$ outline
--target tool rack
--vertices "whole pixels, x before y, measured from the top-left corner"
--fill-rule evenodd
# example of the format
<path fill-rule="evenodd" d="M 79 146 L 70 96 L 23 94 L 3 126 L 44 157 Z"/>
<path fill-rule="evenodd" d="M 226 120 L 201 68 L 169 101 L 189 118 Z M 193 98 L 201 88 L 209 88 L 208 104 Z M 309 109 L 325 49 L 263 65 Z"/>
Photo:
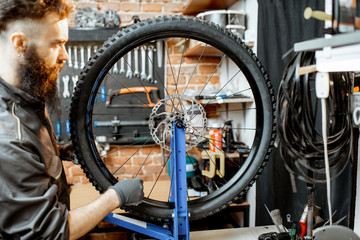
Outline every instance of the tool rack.
<path fill-rule="evenodd" d="M 61 117 L 51 112 L 50 116 L 58 144 L 67 144 L 70 140 L 70 123 L 68 117 L 69 116 L 72 93 L 75 89 L 76 84 L 80 77 L 81 72 L 89 58 L 100 48 L 107 39 L 121 30 L 121 28 L 69 28 L 69 39 L 66 45 L 66 49 L 69 55 L 69 60 L 65 65 L 59 76 L 58 83 L 58 87 L 61 106 Z M 145 101 L 156 102 L 157 98 L 163 98 L 164 64 L 164 58 L 160 58 L 157 51 L 159 46 L 155 42 L 148 46 L 142 46 L 135 54 L 135 51 L 131 52 L 118 61 L 111 70 L 112 74 L 123 81 L 129 86 L 136 88 L 140 85 L 153 89 L 157 89 L 157 91 L 151 91 L 151 101 L 148 100 L 149 96 L 142 92 L 137 93 Z M 125 144 L 132 140 L 121 136 L 125 136 L 131 135 L 133 139 L 150 137 L 143 134 L 143 129 L 147 128 L 147 124 L 143 124 L 146 116 L 137 115 L 138 119 L 130 119 L 135 120 L 141 125 L 123 127 L 122 123 L 118 124 L 117 117 L 117 112 L 127 113 L 130 115 L 135 111 L 137 106 L 117 106 L 115 101 L 110 107 L 109 97 L 121 91 L 121 86 L 116 86 L 111 82 L 107 83 L 105 78 L 104 85 L 100 89 L 101 93 L 97 99 L 96 104 L 100 105 L 106 111 L 107 115 L 98 120 L 100 126 L 95 126 L 96 135 L 99 136 L 98 142 L 104 144 Z M 151 54 L 153 58 L 154 63 L 151 67 L 148 59 Z M 127 65 L 129 54 L 132 68 Z M 153 73 L 153 82 L 147 79 Z M 137 77 L 135 66 L 138 67 L 139 74 Z M 147 75 L 141 78 L 140 73 Z M 126 97 L 126 93 L 118 97 Z M 146 57 L 146 61 L 141 60 Z M 137 131 L 141 133 L 136 134 Z"/>

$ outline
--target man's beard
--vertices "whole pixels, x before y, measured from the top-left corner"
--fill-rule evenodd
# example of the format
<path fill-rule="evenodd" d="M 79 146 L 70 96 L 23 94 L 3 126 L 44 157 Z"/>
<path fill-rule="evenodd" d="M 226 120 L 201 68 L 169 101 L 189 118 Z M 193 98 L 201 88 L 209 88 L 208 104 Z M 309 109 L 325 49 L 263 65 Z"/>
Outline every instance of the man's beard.
<path fill-rule="evenodd" d="M 24 53 L 24 59 L 20 62 L 18 70 L 18 74 L 20 81 L 20 88 L 32 96 L 37 100 L 44 101 L 49 109 L 55 114 L 60 115 L 61 113 L 60 99 L 58 94 L 57 79 L 59 74 L 59 70 L 63 68 L 64 62 L 59 62 L 54 66 L 48 66 L 44 60 L 39 55 L 36 50 L 36 45 L 30 45 Z"/>

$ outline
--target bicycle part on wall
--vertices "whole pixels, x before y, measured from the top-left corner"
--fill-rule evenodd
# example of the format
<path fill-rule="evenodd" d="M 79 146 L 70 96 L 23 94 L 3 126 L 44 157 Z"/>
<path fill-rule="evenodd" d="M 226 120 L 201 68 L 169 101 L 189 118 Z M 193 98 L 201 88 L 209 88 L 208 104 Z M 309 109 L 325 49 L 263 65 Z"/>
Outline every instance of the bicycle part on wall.
<path fill-rule="evenodd" d="M 172 149 L 169 145 L 171 123 L 181 120 L 186 130 L 187 159 L 196 159 L 199 163 L 206 161 L 208 166 L 211 158 L 207 153 L 206 145 L 209 146 L 208 129 L 215 127 L 211 124 L 214 119 L 232 120 L 232 127 L 234 142 L 241 142 L 249 147 L 246 159 L 239 160 L 241 148 L 229 153 L 216 149 L 216 154 L 224 157 L 222 171 L 213 178 L 204 178 L 209 187 L 196 197 L 188 191 L 188 208 L 191 220 L 200 219 L 220 211 L 233 202 L 242 199 L 250 187 L 259 176 L 269 157 L 275 136 L 274 117 L 275 98 L 271 84 L 264 68 L 249 48 L 237 37 L 230 32 L 216 25 L 194 18 L 179 16 L 150 19 L 134 24 L 120 31 L 108 40 L 89 61 L 81 74 L 72 100 L 70 117 L 71 125 L 71 137 L 77 157 L 88 178 L 99 191 L 103 192 L 111 185 L 124 178 L 139 177 L 144 179 L 145 200 L 138 207 L 124 207 L 130 212 L 150 221 L 171 221 L 174 204 L 169 201 L 172 180 L 167 173 L 169 157 Z M 139 116 L 148 122 L 146 131 L 142 129 L 137 132 L 149 136 L 136 138 L 130 133 L 120 133 L 121 137 L 128 138 L 128 142 L 118 146 L 112 145 L 106 153 L 98 140 L 98 131 L 97 122 L 109 115 L 116 116 L 119 123 L 129 123 Z M 126 62 L 128 54 L 136 52 L 152 66 L 152 79 L 142 78 L 140 74 L 129 79 L 120 78 L 110 70 L 122 58 L 126 63 L 120 68 L 135 72 L 134 62 Z M 107 108 L 97 104 L 98 99 L 105 95 L 108 100 L 110 92 L 100 90 L 105 87 L 113 89 L 126 89 L 128 93 L 133 94 L 131 98 L 117 100 L 126 104 L 142 103 L 140 107 L 131 107 L 125 114 L 122 108 Z M 139 96 L 136 91 L 131 91 L 132 87 L 142 87 L 149 93 L 146 89 L 155 84 L 160 88 L 159 101 L 151 100 L 156 105 L 151 107 L 145 93 Z M 157 53 L 152 52 L 154 46 L 162 46 L 163 62 L 158 62 Z M 210 163 L 216 168 L 215 172 L 220 172 L 216 163 Z M 158 66 L 162 66 L 165 71 L 160 72 Z M 196 42 L 194 49 L 188 46 Z M 112 137 L 114 133 L 109 133 L 107 137 Z M 138 68 L 143 71 L 141 62 Z"/>

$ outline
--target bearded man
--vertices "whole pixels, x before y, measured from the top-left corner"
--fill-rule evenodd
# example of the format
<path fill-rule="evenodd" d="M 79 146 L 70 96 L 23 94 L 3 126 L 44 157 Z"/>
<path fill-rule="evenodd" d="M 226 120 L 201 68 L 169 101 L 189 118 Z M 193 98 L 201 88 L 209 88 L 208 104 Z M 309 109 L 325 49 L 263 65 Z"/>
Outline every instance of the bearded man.
<path fill-rule="evenodd" d="M 68 0 L 1 0 L 0 5 L 0 160 L 0 239 L 77 239 L 89 231 L 109 213 L 123 204 L 137 204 L 141 202 L 143 197 L 142 179 L 134 179 L 121 181 L 111 187 L 97 199 L 89 204 L 73 210 L 69 210 L 69 194 L 59 152 L 55 142 L 53 132 L 45 105 L 56 110 L 59 102 L 56 82 L 60 71 L 68 57 L 65 47 L 68 37 L 68 16 L 74 5 Z"/>

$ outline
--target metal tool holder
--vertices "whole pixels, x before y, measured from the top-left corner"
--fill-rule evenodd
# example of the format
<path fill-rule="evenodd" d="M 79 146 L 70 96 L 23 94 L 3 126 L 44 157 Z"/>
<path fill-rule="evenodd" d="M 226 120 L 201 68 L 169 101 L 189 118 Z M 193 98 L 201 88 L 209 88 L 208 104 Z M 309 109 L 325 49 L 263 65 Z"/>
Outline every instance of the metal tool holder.
<path fill-rule="evenodd" d="M 170 169 L 172 182 L 171 189 L 170 202 L 174 202 L 175 206 L 173 213 L 173 222 L 170 226 L 162 227 L 156 225 L 119 215 L 120 214 L 111 213 L 104 218 L 103 220 L 111 223 L 138 233 L 163 240 L 169 240 L 176 239 L 188 240 L 190 239 L 189 226 L 189 218 L 187 204 L 187 193 L 186 170 L 186 155 L 185 132 L 184 127 L 182 122 L 178 121 L 178 122 L 173 123 L 173 133 L 171 137 L 170 143 L 173 150 L 171 153 L 170 161 L 171 171 Z"/>

